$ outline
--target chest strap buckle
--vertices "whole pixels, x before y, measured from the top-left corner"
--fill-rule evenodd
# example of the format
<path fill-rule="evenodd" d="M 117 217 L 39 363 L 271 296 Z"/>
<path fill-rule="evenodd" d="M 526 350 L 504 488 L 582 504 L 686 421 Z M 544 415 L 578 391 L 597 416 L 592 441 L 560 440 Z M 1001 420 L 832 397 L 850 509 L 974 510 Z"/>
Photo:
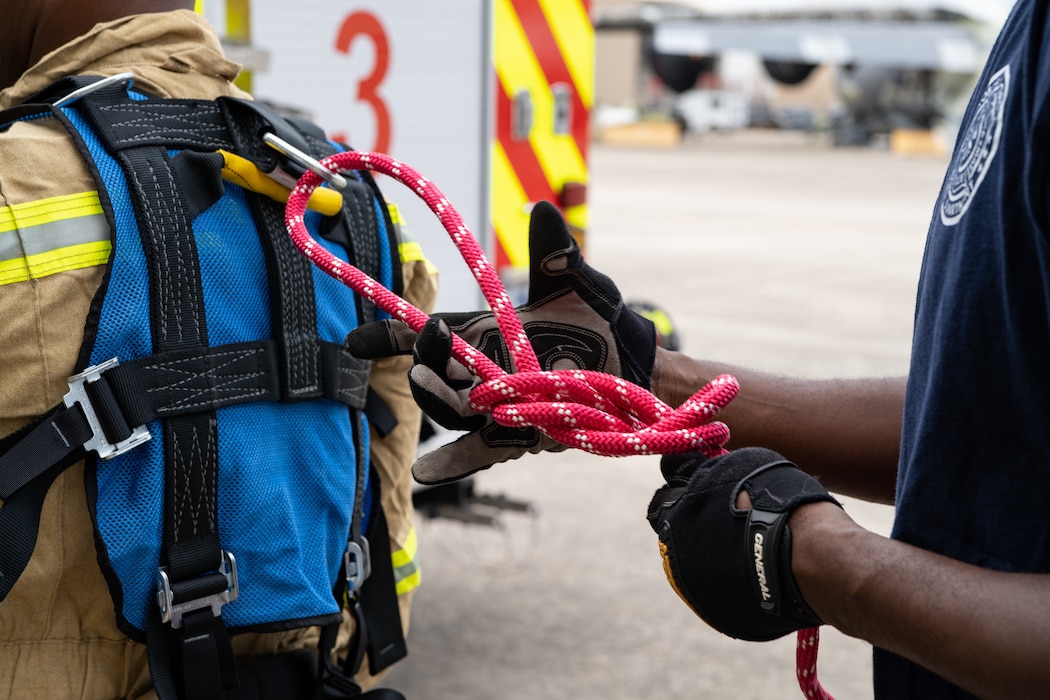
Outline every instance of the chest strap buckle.
<path fill-rule="evenodd" d="M 105 385 L 96 383 L 100 381 L 103 373 L 119 364 L 117 357 L 88 368 L 82 372 L 73 376 L 68 379 L 69 391 L 63 398 L 64 405 L 71 408 L 79 404 L 93 436 L 84 443 L 85 450 L 95 450 L 101 459 L 109 459 L 132 449 L 150 440 L 150 434 L 147 426 L 127 427 L 130 432 L 128 436 L 114 442 L 108 438 L 99 413 L 91 398 L 88 385 L 95 384 L 97 388 Z M 117 410 L 113 405 L 106 407 L 98 407 L 98 409 L 107 408 Z"/>
<path fill-rule="evenodd" d="M 224 550 L 221 555 L 223 560 L 215 577 L 221 576 L 225 581 L 225 589 L 185 601 L 176 601 L 177 593 L 173 588 L 167 572 L 167 567 L 158 567 L 156 584 L 157 592 L 157 601 L 160 611 L 162 623 L 171 623 L 172 628 L 177 629 L 182 627 L 184 615 L 205 608 L 210 608 L 213 616 L 219 619 L 223 605 L 235 601 L 239 595 L 236 561 L 232 553 Z M 199 587 L 195 578 L 193 588 Z"/>

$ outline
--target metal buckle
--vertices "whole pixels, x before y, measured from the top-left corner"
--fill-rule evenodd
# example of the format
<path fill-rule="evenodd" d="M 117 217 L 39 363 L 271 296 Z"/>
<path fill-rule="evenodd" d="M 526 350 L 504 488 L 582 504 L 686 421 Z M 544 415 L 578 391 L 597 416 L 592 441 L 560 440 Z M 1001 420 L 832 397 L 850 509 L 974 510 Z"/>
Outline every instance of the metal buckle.
<path fill-rule="evenodd" d="M 346 188 L 348 184 L 347 179 L 340 174 L 326 167 L 313 157 L 280 138 L 271 132 L 266 132 L 261 136 L 264 143 L 279 153 L 318 175 L 334 188 L 341 191 Z"/>
<path fill-rule="evenodd" d="M 160 611 L 162 623 L 171 623 L 172 628 L 177 629 L 182 628 L 182 618 L 186 614 L 199 609 L 210 607 L 214 617 L 220 617 L 222 605 L 235 601 L 239 595 L 239 590 L 235 558 L 230 551 L 222 551 L 223 561 L 218 571 L 225 576 L 228 590 L 201 598 L 176 604 L 167 573 L 167 567 L 159 566 L 156 584 L 157 590 L 157 601 Z"/>
<path fill-rule="evenodd" d="M 111 76 L 107 77 L 73 91 L 53 103 L 53 107 L 65 107 L 70 105 L 86 95 L 113 84 L 122 83 L 126 82 L 129 86 L 134 83 L 135 75 L 130 72 L 124 72 Z"/>
<path fill-rule="evenodd" d="M 366 538 L 362 537 L 360 543 L 350 540 L 344 553 L 344 568 L 347 584 L 347 594 L 351 595 L 357 592 L 371 573 L 370 550 L 369 544 Z"/>
<path fill-rule="evenodd" d="M 64 404 L 71 409 L 77 403 L 81 407 L 92 433 L 92 437 L 84 443 L 84 449 L 96 451 L 101 459 L 109 459 L 132 449 L 149 440 L 151 436 L 145 424 L 134 428 L 130 437 L 118 443 L 109 442 L 88 396 L 85 385 L 99 380 L 104 372 L 120 364 L 116 357 L 95 365 L 68 379 L 69 390 L 63 398 Z"/>

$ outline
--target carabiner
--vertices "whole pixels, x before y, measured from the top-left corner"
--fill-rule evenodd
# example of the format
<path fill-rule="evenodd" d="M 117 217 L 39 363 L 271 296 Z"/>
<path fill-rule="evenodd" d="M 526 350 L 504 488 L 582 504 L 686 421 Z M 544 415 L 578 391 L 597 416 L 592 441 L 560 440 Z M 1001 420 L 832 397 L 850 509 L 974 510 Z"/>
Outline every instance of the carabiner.
<path fill-rule="evenodd" d="M 266 132 L 262 136 L 264 143 L 286 157 L 292 160 L 323 178 L 329 185 L 338 190 L 343 190 L 348 186 L 348 182 L 342 175 L 327 168 L 317 160 L 270 132 Z"/>

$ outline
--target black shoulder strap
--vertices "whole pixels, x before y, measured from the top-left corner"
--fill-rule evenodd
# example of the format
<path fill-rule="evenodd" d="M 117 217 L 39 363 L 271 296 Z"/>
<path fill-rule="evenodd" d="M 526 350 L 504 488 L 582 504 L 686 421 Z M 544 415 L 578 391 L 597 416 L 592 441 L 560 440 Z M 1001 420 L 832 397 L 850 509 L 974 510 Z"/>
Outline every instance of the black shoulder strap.
<path fill-rule="evenodd" d="M 177 674 L 184 696 L 219 699 L 224 691 L 236 686 L 233 658 L 220 609 L 195 604 L 223 594 L 230 586 L 218 533 L 218 435 L 215 408 L 199 408 L 195 411 L 162 420 L 165 471 L 163 575 L 173 611 L 185 604 L 190 606 L 171 627 L 175 657 L 182 660 L 183 674 Z M 126 122 L 126 106 L 131 103 L 122 84 L 94 91 L 80 100 L 80 109 L 94 128 L 106 150 L 120 163 L 128 184 L 148 268 L 151 332 L 155 354 L 200 350 L 209 346 L 201 273 L 191 218 L 166 147 L 143 139 L 134 141 L 120 137 L 120 126 Z M 205 130 L 196 139 L 211 144 L 215 138 Z"/>
<path fill-rule="evenodd" d="M 384 511 L 378 505 L 373 509 L 369 526 L 369 540 L 371 552 L 371 573 L 360 591 L 362 611 L 368 632 L 367 646 L 370 674 L 375 675 L 407 656 L 408 651 L 404 637 L 398 602 L 388 527 Z"/>

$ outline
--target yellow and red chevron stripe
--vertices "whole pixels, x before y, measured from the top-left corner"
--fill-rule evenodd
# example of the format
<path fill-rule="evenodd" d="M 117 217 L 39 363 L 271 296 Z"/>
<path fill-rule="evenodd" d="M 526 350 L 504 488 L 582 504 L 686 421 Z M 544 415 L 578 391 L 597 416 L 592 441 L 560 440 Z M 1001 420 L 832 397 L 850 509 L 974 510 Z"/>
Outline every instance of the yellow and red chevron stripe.
<path fill-rule="evenodd" d="M 561 189 L 567 182 L 586 183 L 590 111 L 593 104 L 594 74 L 594 32 L 590 17 L 590 0 L 495 0 L 494 56 L 497 77 L 496 98 L 496 139 L 493 147 L 492 218 L 497 242 L 495 258 L 497 269 L 507 266 L 528 267 L 528 204 L 543 200 L 559 203 Z M 513 125 L 514 97 L 524 90 L 532 96 L 534 124 L 527 139 L 515 138 Z M 570 95 L 571 125 L 568 133 L 554 134 L 555 97 L 551 86 L 567 86 Z M 586 206 L 575 206 L 567 214 L 571 224 L 581 230 L 586 228 Z"/>

